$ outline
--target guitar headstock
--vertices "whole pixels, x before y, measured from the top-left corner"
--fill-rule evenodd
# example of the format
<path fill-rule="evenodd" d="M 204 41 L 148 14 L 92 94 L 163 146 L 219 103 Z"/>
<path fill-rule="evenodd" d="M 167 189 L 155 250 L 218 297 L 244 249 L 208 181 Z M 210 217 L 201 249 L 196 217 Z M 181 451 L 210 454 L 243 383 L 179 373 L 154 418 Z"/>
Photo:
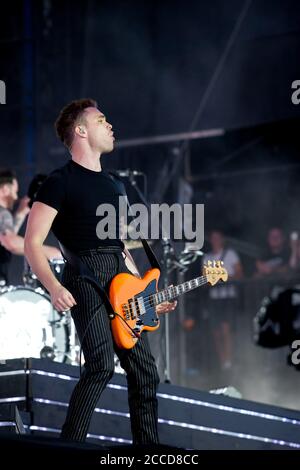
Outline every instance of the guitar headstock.
<path fill-rule="evenodd" d="M 208 261 L 206 265 L 203 266 L 203 275 L 206 276 L 207 280 L 211 285 L 215 285 L 219 280 L 221 280 L 225 283 L 228 279 L 228 275 L 227 271 L 224 267 L 224 265 L 223 261 Z"/>

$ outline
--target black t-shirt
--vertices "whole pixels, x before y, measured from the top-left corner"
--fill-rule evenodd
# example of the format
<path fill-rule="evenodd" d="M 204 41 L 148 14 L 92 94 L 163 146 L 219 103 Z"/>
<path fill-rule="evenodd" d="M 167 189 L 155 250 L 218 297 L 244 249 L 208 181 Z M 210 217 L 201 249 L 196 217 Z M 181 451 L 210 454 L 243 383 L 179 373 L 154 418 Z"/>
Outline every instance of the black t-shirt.
<path fill-rule="evenodd" d="M 119 237 L 119 196 L 125 195 L 125 189 L 123 184 L 106 171 L 97 172 L 88 169 L 70 160 L 66 165 L 56 170 L 48 177 L 39 190 L 35 200 L 43 203 L 59 211 L 52 224 L 52 230 L 57 239 L 61 242 L 68 248 L 76 253 L 80 251 L 96 248 L 100 246 L 116 246 L 125 247 Z M 108 215 L 104 213 L 102 217 L 96 215 L 96 211 L 99 205 L 108 203 L 115 207 L 116 213 L 116 236 L 112 239 L 102 239 L 98 238 L 96 230 L 98 223 Z"/>
<path fill-rule="evenodd" d="M 266 249 L 266 250 L 261 259 L 261 260 L 269 265 L 272 269 L 283 267 L 289 264 L 290 253 L 289 250 L 285 248 L 284 248 L 277 253 L 273 253 L 270 249 Z"/>

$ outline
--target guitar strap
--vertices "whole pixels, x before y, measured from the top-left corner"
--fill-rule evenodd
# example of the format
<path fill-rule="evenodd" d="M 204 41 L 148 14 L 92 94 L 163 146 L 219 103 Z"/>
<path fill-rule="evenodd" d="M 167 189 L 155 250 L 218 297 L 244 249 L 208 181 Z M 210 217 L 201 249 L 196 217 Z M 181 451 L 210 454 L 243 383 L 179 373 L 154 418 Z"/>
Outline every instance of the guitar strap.
<path fill-rule="evenodd" d="M 141 234 L 139 238 L 143 245 L 146 254 L 150 264 L 152 268 L 158 268 L 161 272 L 161 267 L 157 259 L 155 254 L 147 241 L 143 235 Z M 127 206 L 129 210 L 129 214 L 132 218 L 131 208 L 123 182 L 120 179 L 118 175 L 111 171 L 109 171 L 109 174 L 117 185 L 121 194 L 126 198 Z"/>
<path fill-rule="evenodd" d="M 70 250 L 59 241 L 59 245 L 63 256 L 73 269 L 75 273 L 88 282 L 93 286 L 100 295 L 102 299 L 106 301 L 109 309 L 109 316 L 112 320 L 116 315 L 110 302 L 109 296 L 104 288 L 100 286 L 98 281 L 92 271 L 81 258 Z M 152 268 L 158 268 L 160 271 L 161 269 L 160 265 L 153 251 L 147 241 L 143 236 L 139 236 L 142 243 L 150 264 Z M 111 172 L 109 174 L 117 185 L 119 190 L 122 195 L 126 197 L 128 208 L 130 214 L 130 206 L 124 186 L 121 180 L 119 180 L 118 176 Z"/>
<path fill-rule="evenodd" d="M 101 286 L 90 268 L 86 264 L 86 263 L 81 260 L 81 258 L 66 247 L 60 242 L 59 243 L 60 249 L 64 258 L 70 265 L 73 269 L 76 274 L 77 275 L 84 279 L 92 285 L 96 290 L 102 299 L 106 301 L 109 312 L 109 318 L 115 318 L 115 313 L 112 306 L 108 295 L 105 289 Z"/>

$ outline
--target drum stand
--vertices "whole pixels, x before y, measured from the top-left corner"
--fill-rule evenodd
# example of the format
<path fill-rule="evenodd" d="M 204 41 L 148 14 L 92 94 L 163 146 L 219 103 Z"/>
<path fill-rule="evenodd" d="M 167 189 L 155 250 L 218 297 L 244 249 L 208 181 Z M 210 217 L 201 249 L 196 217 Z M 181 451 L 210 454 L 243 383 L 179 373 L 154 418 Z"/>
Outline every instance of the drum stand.
<path fill-rule="evenodd" d="M 69 338 L 69 342 L 70 352 L 69 356 L 72 365 L 78 365 L 79 359 L 79 355 L 80 347 L 76 342 L 76 331 L 75 326 L 70 313 L 70 319 L 69 332 L 70 330 Z"/>
<path fill-rule="evenodd" d="M 66 359 L 72 365 L 79 365 L 79 354 L 80 346 L 76 342 L 76 332 L 75 325 L 72 319 L 70 310 L 61 313 L 62 316 L 59 322 L 64 325 L 66 330 L 66 336 L 68 344 L 68 347 L 66 351 L 61 351 L 58 349 L 54 349 L 55 354 L 59 356 L 59 354 L 64 354 L 65 358 L 63 362 L 66 362 Z M 54 337 L 55 339 L 55 334 Z"/>
<path fill-rule="evenodd" d="M 64 362 L 68 361 L 73 365 L 79 365 L 79 359 L 78 357 L 80 348 L 76 340 L 76 332 L 74 323 L 71 316 L 70 310 L 58 313 L 52 305 L 52 312 L 49 318 L 49 324 L 52 330 L 53 345 L 51 346 L 45 344 L 40 353 L 41 357 L 60 362 Z M 23 281 L 24 286 L 34 291 L 46 296 L 50 299 L 49 294 L 41 284 L 31 270 L 26 258 L 24 256 Z M 60 276 L 62 262 L 59 260 L 50 260 L 49 262 L 53 272 L 56 277 Z M 56 329 L 58 324 L 64 331 L 63 340 L 58 338 Z"/>

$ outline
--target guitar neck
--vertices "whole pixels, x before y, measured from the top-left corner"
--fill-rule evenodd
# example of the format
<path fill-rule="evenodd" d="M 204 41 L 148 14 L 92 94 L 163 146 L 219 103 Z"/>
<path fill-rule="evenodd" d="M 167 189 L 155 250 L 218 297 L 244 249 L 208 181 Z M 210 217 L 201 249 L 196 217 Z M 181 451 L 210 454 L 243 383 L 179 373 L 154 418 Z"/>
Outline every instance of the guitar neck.
<path fill-rule="evenodd" d="M 156 293 L 152 295 L 153 304 L 157 305 L 163 302 L 167 301 L 171 301 L 179 297 L 179 296 L 199 287 L 207 283 L 208 281 L 207 276 L 201 276 L 194 279 L 185 282 L 176 286 L 171 286 Z"/>

